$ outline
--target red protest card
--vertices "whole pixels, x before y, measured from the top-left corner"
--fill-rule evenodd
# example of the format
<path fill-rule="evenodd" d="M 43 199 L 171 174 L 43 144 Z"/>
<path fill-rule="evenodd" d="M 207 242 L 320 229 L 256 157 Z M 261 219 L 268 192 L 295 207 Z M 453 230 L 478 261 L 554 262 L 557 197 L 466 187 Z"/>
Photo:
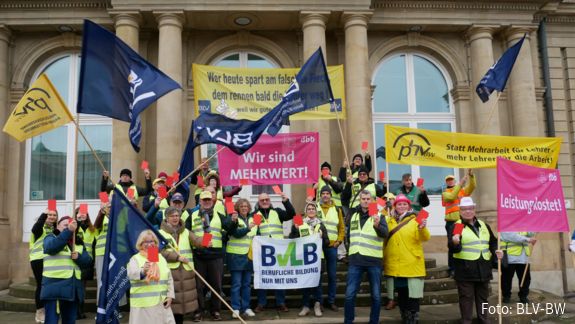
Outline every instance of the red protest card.
<path fill-rule="evenodd" d="M 378 212 L 377 203 L 373 203 L 373 202 L 369 204 L 368 208 L 368 212 L 370 216 L 374 216 L 374 215 L 378 214 Z"/>
<path fill-rule="evenodd" d="M 128 198 L 133 199 L 134 197 L 134 189 L 132 188 L 128 188 L 127 192 L 126 194 Z"/>
<path fill-rule="evenodd" d="M 253 221 L 255 225 L 260 225 L 262 221 L 262 217 L 260 213 L 255 213 L 253 217 Z"/>
<path fill-rule="evenodd" d="M 149 165 L 148 161 L 144 160 L 141 162 L 141 166 L 140 166 L 142 170 L 144 170 L 149 169 Z"/>
<path fill-rule="evenodd" d="M 103 203 L 108 203 L 109 201 L 109 197 L 107 193 L 105 192 L 99 192 L 99 198 L 102 204 Z"/>
<path fill-rule="evenodd" d="M 315 197 L 315 189 L 313 188 L 307 188 L 307 197 Z"/>
<path fill-rule="evenodd" d="M 235 210 L 234 203 L 230 201 L 226 201 L 225 205 L 226 207 L 227 214 L 231 214 L 235 212 Z"/>
<path fill-rule="evenodd" d="M 176 170 L 172 175 L 172 177 L 174 182 L 178 182 L 179 180 L 180 175 Z"/>
<path fill-rule="evenodd" d="M 203 188 L 204 186 L 205 188 L 205 185 L 203 177 L 198 176 L 197 179 L 197 187 Z"/>
<path fill-rule="evenodd" d="M 159 262 L 159 250 L 157 246 L 152 246 L 147 249 L 147 260 L 150 262 Z"/>
<path fill-rule="evenodd" d="M 208 247 L 212 239 L 212 235 L 213 236 L 211 233 L 205 232 L 203 236 L 202 242 L 202 246 L 207 247 Z"/>
<path fill-rule="evenodd" d="M 380 171 L 379 174 L 379 180 L 382 182 L 384 182 L 385 177 L 385 173 L 384 171 Z"/>
<path fill-rule="evenodd" d="M 464 224 L 462 223 L 456 223 L 453 230 L 453 235 L 461 235 L 463 231 L 464 227 Z"/>
<path fill-rule="evenodd" d="M 88 205 L 86 204 L 80 204 L 79 209 L 79 213 L 83 214 L 87 214 L 88 212 Z"/>
<path fill-rule="evenodd" d="M 247 179 L 241 179 L 240 178 L 239 183 L 241 186 L 248 185 L 249 185 L 249 180 Z"/>
<path fill-rule="evenodd" d="M 278 185 L 274 185 L 272 188 L 275 194 L 280 195 L 282 194 L 282 190 L 281 189 Z"/>
<path fill-rule="evenodd" d="M 57 207 L 56 201 L 55 199 L 51 199 L 49 200 L 48 201 L 48 210 L 55 211 L 56 211 L 56 205 Z"/>
<path fill-rule="evenodd" d="M 377 197 L 376 201 L 377 203 L 377 205 L 379 205 L 383 207 L 385 207 L 386 203 L 386 201 L 384 199 Z"/>
<path fill-rule="evenodd" d="M 322 177 L 327 178 L 325 177 L 329 177 L 329 170 L 327 169 L 322 169 L 321 172 L 322 173 Z"/>
<path fill-rule="evenodd" d="M 298 214 L 293 217 L 293 223 L 298 226 L 303 225 L 303 219 L 301 215 Z"/>
<path fill-rule="evenodd" d="M 424 179 L 422 178 L 418 178 L 417 181 L 417 185 L 418 187 L 423 186 L 424 182 Z"/>
<path fill-rule="evenodd" d="M 167 192 L 166 187 L 162 186 L 157 189 L 158 195 L 159 198 L 164 199 L 168 197 L 168 196 Z"/>
<path fill-rule="evenodd" d="M 229 203 L 233 202 L 232 201 L 232 197 L 225 197 L 224 199 L 226 204 Z"/>
<path fill-rule="evenodd" d="M 426 210 L 422 209 L 418 214 L 416 220 L 419 224 L 421 224 L 423 220 L 428 218 L 429 217 L 429 213 Z"/>
<path fill-rule="evenodd" d="M 362 141 L 361 147 L 362 149 L 362 151 L 367 151 L 368 147 L 368 141 Z"/>
<path fill-rule="evenodd" d="M 174 181 L 173 177 L 169 176 L 166 179 L 166 184 L 169 188 L 170 187 L 173 185 Z"/>

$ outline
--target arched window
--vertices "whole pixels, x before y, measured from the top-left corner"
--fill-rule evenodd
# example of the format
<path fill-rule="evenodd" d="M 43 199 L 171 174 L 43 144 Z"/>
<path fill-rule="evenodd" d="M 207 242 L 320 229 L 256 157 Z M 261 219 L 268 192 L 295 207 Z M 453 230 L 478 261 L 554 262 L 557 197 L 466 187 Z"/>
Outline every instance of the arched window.
<path fill-rule="evenodd" d="M 372 104 L 376 155 L 376 165 L 377 171 L 386 171 L 385 148 L 385 125 L 390 124 L 414 128 L 455 132 L 455 114 L 450 93 L 452 86 L 451 81 L 442 67 L 430 57 L 417 53 L 400 53 L 388 57 L 382 60 L 375 71 L 372 83 L 375 87 Z M 440 195 L 444 186 L 444 179 L 447 174 L 454 174 L 454 169 L 447 168 L 407 165 L 389 164 L 389 174 L 385 174 L 390 180 L 390 191 L 395 193 L 401 185 L 401 178 L 403 173 L 411 173 L 414 181 L 421 176 L 425 181 L 425 187 L 432 202 L 431 208 L 437 209 L 437 212 L 442 212 L 440 204 Z"/>
<path fill-rule="evenodd" d="M 78 140 L 78 153 L 76 158 L 74 153 L 76 132 L 74 123 L 70 123 L 30 139 L 26 143 L 24 212 L 25 218 L 24 231 L 29 233 L 33 221 L 46 207 L 48 199 L 57 199 L 59 213 L 71 214 L 74 185 L 74 163 L 77 169 L 76 186 L 76 199 L 96 205 L 98 204 L 98 195 L 102 171 L 100 166 L 93 156 L 81 135 Z M 75 118 L 76 112 L 80 59 L 80 55 L 76 53 L 68 53 L 51 58 L 35 72 L 30 84 L 44 72 L 54 85 Z M 109 171 L 111 163 L 112 137 L 112 124 L 110 119 L 94 115 L 82 115 L 80 117 L 81 128 L 90 143 Z"/>

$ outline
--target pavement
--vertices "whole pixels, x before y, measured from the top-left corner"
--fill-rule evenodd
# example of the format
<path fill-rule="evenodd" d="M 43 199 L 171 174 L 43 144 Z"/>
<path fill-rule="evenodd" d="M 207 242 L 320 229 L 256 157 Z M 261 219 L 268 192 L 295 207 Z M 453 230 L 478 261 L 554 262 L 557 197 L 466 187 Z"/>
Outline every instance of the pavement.
<path fill-rule="evenodd" d="M 506 314 L 502 316 L 502 323 L 521 324 L 543 323 L 547 324 L 556 323 L 575 323 L 575 293 L 569 294 L 563 298 L 539 291 L 533 291 L 530 296 L 531 304 L 526 306 L 518 303 L 518 300 L 512 299 L 510 304 L 506 304 L 500 308 Z M 311 323 L 315 324 L 342 323 L 344 314 L 342 306 L 338 312 L 325 309 L 323 317 L 315 317 L 311 315 L 304 317 L 298 317 L 299 309 L 291 309 L 286 313 L 280 313 L 270 308 L 252 318 L 245 318 L 246 322 L 251 322 L 281 324 L 288 324 Z M 445 304 L 443 305 L 427 305 L 421 307 L 420 318 L 420 324 L 443 323 L 458 323 L 460 316 L 457 304 Z M 34 323 L 34 314 L 2 311 L 0 317 L 0 323 Z M 390 311 L 382 308 L 380 318 L 380 323 L 401 323 L 398 308 Z M 356 318 L 355 323 L 368 323 L 370 308 L 366 307 L 356 307 Z M 219 323 L 226 324 L 239 323 L 238 319 L 233 319 L 230 312 L 222 312 L 223 321 Z M 496 306 L 491 306 L 491 316 L 493 324 L 498 322 Z M 77 323 L 94 323 L 95 314 L 90 313 L 87 319 L 77 321 Z M 491 296 L 489 305 L 497 305 L 496 296 Z M 120 323 L 128 323 L 128 314 L 126 314 Z M 190 318 L 186 318 L 184 323 L 193 323 Z M 212 322 L 207 319 L 203 322 Z"/>

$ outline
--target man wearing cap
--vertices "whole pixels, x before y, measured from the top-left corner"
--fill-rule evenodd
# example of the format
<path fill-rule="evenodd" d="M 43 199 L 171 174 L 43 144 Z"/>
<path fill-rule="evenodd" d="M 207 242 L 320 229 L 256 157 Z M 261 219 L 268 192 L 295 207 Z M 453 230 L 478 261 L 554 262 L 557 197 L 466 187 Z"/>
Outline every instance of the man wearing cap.
<path fill-rule="evenodd" d="M 364 190 L 368 191 L 372 196 L 372 201 L 375 201 L 377 197 L 383 197 L 387 191 L 385 184 L 381 187 L 376 184 L 372 178 L 369 178 L 369 171 L 365 166 L 361 166 L 358 171 L 358 177 L 354 180 L 353 176 L 349 175 L 346 182 L 341 196 L 342 204 L 350 209 L 356 208 L 360 203 L 359 193 Z M 349 214 L 354 213 L 351 210 Z"/>
<path fill-rule="evenodd" d="M 362 165 L 366 168 L 368 175 L 372 169 L 372 163 L 371 158 L 368 152 L 365 152 L 365 160 L 360 153 L 354 155 L 352 159 L 352 165 L 348 166 L 347 160 L 343 162 L 343 165 L 339 173 L 339 178 L 341 182 L 345 182 L 350 174 L 354 180 L 358 178 L 359 174 L 359 169 Z"/>
<path fill-rule="evenodd" d="M 411 173 L 406 173 L 402 175 L 402 185 L 397 191 L 394 195 L 404 194 L 411 202 L 411 206 L 415 212 L 419 212 L 423 208 L 429 206 L 430 202 L 425 189 L 423 185 L 418 187 L 413 184 L 412 177 Z"/>
<path fill-rule="evenodd" d="M 205 190 L 199 195 L 200 203 L 200 208 L 192 214 L 190 218 L 191 226 L 191 233 L 195 236 L 193 250 L 195 270 L 218 292 L 222 292 L 223 264 L 223 237 L 222 232 L 225 228 L 228 231 L 235 229 L 236 223 L 230 221 L 225 215 L 215 211 L 211 191 Z M 198 293 L 199 309 L 194 315 L 193 321 L 198 322 L 202 320 L 203 314 L 206 309 L 205 292 L 205 285 L 201 279 L 196 278 L 196 285 Z M 210 303 L 210 312 L 213 321 L 221 321 L 221 303 L 220 299 L 213 296 Z M 204 237 L 207 233 L 211 233 L 211 239 L 207 243 Z"/>
<path fill-rule="evenodd" d="M 166 188 L 167 193 L 168 189 L 165 183 L 166 180 L 158 176 L 152 183 L 153 191 L 146 196 L 143 200 L 143 211 L 147 213 L 150 209 L 155 203 L 155 199 L 159 197 L 158 192 L 159 188 L 162 187 Z M 162 199 L 158 207 L 161 211 L 169 207 L 168 199 Z"/>
<path fill-rule="evenodd" d="M 119 182 L 115 185 L 110 182 L 109 175 L 108 171 L 103 171 L 100 189 L 101 192 L 106 192 L 110 194 L 110 199 L 112 196 L 114 186 L 115 187 L 122 191 L 126 196 L 129 188 L 132 188 L 134 195 L 133 200 L 136 201 L 138 200 L 139 196 L 145 196 L 153 191 L 152 181 L 150 177 L 150 173 L 149 169 L 145 169 L 144 173 L 146 181 L 146 188 L 142 188 L 135 185 L 132 181 L 132 174 L 131 170 L 127 169 L 122 169 L 120 173 L 120 178 Z"/>
<path fill-rule="evenodd" d="M 460 216 L 459 211 L 459 203 L 461 198 L 464 197 L 470 196 L 476 187 L 476 179 L 471 169 L 468 169 L 466 175 L 462 178 L 458 184 L 456 184 L 455 175 L 449 175 L 445 177 L 446 187 L 442 194 L 442 204 L 445 208 L 445 225 L 446 233 L 449 234 L 453 229 L 454 223 L 459 220 Z M 448 263 L 450 275 L 453 278 L 453 254 L 448 251 Z"/>
<path fill-rule="evenodd" d="M 184 198 L 182 194 L 176 191 L 170 198 L 163 199 L 156 197 L 146 215 L 146 218 L 154 225 L 158 228 L 161 225 L 162 221 L 166 219 L 164 211 L 165 211 L 165 208 L 161 208 L 162 202 L 169 199 L 169 207 L 174 207 L 178 209 L 180 213 L 180 217 L 183 224 L 186 224 L 189 218 L 192 213 L 190 209 L 185 209 L 185 202 Z"/>
<path fill-rule="evenodd" d="M 463 197 L 460 201 L 460 219 L 454 224 L 454 229 L 463 223 L 463 229 L 461 234 L 448 233 L 449 239 L 449 248 L 453 253 L 454 277 L 458 288 L 460 312 L 463 324 L 472 324 L 474 301 L 479 323 L 490 323 L 486 309 L 489 293 L 489 282 L 493 279 L 492 272 L 492 260 L 495 256 L 500 259 L 503 255 L 502 251 L 497 249 L 497 239 L 494 235 L 489 225 L 475 217 L 476 207 L 471 197 Z"/>
<path fill-rule="evenodd" d="M 328 279 L 328 293 L 327 304 L 330 309 L 334 311 L 338 311 L 338 307 L 335 303 L 336 291 L 336 271 L 338 256 L 338 248 L 343 243 L 345 235 L 345 224 L 344 222 L 342 208 L 336 205 L 336 204 L 332 198 L 331 186 L 326 185 L 321 188 L 318 210 L 318 218 L 320 218 L 325 225 L 327 230 L 329 241 L 328 247 L 324 249 Z"/>

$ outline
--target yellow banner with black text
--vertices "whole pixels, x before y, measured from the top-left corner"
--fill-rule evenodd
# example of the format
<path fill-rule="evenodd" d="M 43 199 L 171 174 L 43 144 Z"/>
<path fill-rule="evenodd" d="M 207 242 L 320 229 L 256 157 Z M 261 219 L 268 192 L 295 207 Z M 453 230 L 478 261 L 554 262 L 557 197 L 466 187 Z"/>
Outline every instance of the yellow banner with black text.
<path fill-rule="evenodd" d="M 390 125 L 385 125 L 386 154 L 387 162 L 398 164 L 461 168 L 495 168 L 498 156 L 514 161 L 538 167 L 555 168 L 560 150 L 561 138 L 504 136 L 486 135 L 437 131 L 410 128 Z"/>

